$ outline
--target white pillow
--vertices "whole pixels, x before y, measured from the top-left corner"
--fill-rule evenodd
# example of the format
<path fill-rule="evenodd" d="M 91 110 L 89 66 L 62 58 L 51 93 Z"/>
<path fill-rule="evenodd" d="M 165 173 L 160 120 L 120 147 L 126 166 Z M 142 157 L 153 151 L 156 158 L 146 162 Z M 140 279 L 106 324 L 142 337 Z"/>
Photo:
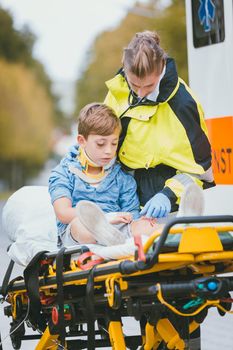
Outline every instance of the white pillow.
<path fill-rule="evenodd" d="M 7 254 L 16 262 L 22 265 L 27 265 L 37 252 L 44 250 L 52 251 L 57 249 L 57 231 L 55 214 L 50 199 L 47 186 L 25 186 L 14 193 L 7 201 L 3 209 L 2 220 L 3 231 L 9 238 L 13 242 Z"/>

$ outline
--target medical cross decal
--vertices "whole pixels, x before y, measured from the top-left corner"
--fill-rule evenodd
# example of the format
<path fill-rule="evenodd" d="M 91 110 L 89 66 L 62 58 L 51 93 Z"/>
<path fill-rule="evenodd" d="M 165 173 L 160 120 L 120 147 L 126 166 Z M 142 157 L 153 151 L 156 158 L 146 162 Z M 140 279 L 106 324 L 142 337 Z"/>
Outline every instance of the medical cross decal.
<path fill-rule="evenodd" d="M 204 29 L 205 32 L 209 32 L 211 29 L 211 25 L 210 21 L 213 21 L 215 16 L 215 6 L 212 1 L 213 0 L 199 0 L 200 2 L 200 6 L 198 12 L 198 14 L 201 25 L 203 25 Z"/>

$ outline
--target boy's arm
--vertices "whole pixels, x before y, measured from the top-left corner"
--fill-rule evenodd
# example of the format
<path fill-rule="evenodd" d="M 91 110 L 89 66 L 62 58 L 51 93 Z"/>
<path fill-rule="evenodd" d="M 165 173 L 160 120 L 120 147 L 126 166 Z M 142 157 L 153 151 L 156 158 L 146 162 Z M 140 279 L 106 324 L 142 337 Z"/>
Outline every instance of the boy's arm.
<path fill-rule="evenodd" d="M 59 165 L 54 168 L 51 173 L 49 180 L 49 191 L 52 203 L 57 219 L 63 223 L 66 224 L 70 223 L 72 219 L 76 216 L 75 213 L 75 208 L 72 208 L 72 201 L 73 185 L 74 187 L 72 174 L 69 172 L 67 164 L 65 157 Z"/>
<path fill-rule="evenodd" d="M 139 212 L 140 206 L 138 197 L 137 192 L 137 187 L 136 182 L 132 176 L 128 174 L 127 174 L 122 171 L 121 174 L 118 179 L 120 184 L 121 184 L 119 198 L 119 204 L 123 212 L 128 212 L 132 214 L 133 215 L 133 219 L 135 219 L 139 217 Z"/>
<path fill-rule="evenodd" d="M 60 222 L 61 222 L 64 224 L 68 224 L 77 216 L 76 213 L 76 209 L 72 207 L 72 203 L 70 199 L 64 197 L 58 199 L 53 202 L 53 205 L 56 216 Z"/>

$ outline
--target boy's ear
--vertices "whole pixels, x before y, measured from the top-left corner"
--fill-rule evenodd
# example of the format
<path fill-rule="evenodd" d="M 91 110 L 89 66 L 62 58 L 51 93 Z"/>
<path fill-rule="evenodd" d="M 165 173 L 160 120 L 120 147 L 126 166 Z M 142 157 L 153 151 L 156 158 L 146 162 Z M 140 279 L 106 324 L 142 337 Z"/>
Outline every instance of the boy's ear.
<path fill-rule="evenodd" d="M 81 146 L 85 146 L 86 142 L 86 140 L 84 136 L 80 134 L 78 134 L 77 139 L 78 144 Z"/>

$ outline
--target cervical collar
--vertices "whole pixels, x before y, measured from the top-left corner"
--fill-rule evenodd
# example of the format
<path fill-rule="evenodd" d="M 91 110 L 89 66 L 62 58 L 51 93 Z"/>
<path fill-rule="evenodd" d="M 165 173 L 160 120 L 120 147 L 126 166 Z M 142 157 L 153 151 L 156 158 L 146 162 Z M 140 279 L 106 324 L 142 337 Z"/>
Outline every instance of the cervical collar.
<path fill-rule="evenodd" d="M 115 163 L 116 157 L 113 158 L 107 165 L 103 166 L 101 171 L 97 174 L 93 174 L 89 173 L 89 167 L 100 168 L 100 165 L 97 164 L 90 159 L 85 151 L 86 150 L 81 147 L 79 147 L 79 152 L 77 156 L 77 160 L 78 160 L 82 168 L 82 172 L 92 179 L 96 179 L 97 181 L 102 179 L 108 174 L 106 174 L 113 164 Z"/>

